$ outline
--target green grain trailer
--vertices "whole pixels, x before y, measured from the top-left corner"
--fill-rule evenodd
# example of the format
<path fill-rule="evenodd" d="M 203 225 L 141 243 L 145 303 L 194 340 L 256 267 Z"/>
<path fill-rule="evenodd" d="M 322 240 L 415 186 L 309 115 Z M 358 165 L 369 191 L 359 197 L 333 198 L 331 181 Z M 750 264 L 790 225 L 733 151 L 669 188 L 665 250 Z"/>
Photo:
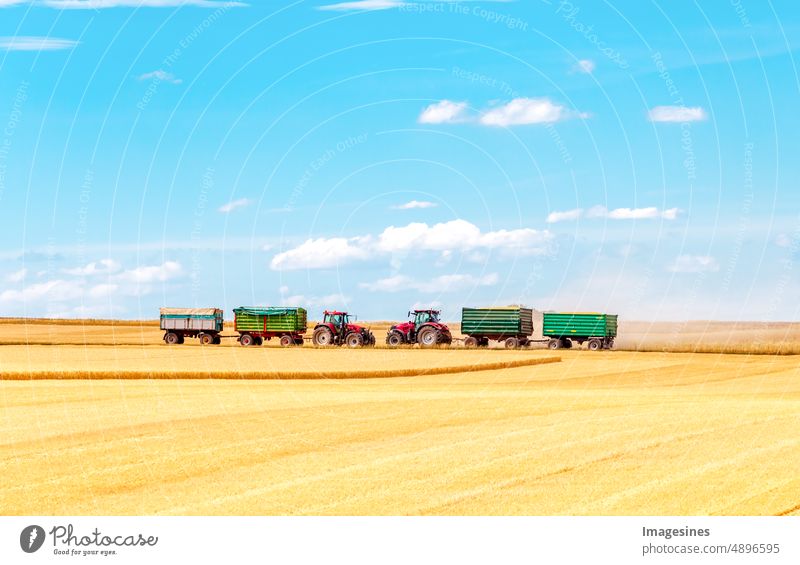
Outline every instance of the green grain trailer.
<path fill-rule="evenodd" d="M 518 307 L 494 307 L 490 308 L 462 308 L 461 332 L 468 336 L 465 340 L 465 347 L 487 347 L 490 340 L 505 342 L 505 347 L 511 349 L 528 345 L 530 337 L 533 333 L 533 317 L 531 309 Z"/>
<path fill-rule="evenodd" d="M 217 344 L 221 343 L 220 334 L 223 329 L 223 310 L 216 308 L 160 308 L 160 329 L 165 332 L 163 339 L 168 345 L 183 344 L 186 337 L 196 337 L 202 345 Z"/>
<path fill-rule="evenodd" d="M 580 345 L 588 341 L 588 349 L 595 351 L 602 349 L 609 349 L 613 347 L 614 339 L 617 335 L 618 315 L 598 313 L 564 313 L 544 312 L 543 317 L 543 336 L 550 338 L 548 345 L 550 349 L 570 348 L 575 341 Z"/>
<path fill-rule="evenodd" d="M 235 318 L 234 323 L 235 330 L 240 334 L 238 340 L 242 346 L 262 345 L 264 339 L 270 340 L 274 337 L 279 338 L 281 346 L 302 345 L 304 341 L 303 336 L 307 329 L 307 313 L 305 309 L 297 307 L 242 307 L 234 309 Z"/>

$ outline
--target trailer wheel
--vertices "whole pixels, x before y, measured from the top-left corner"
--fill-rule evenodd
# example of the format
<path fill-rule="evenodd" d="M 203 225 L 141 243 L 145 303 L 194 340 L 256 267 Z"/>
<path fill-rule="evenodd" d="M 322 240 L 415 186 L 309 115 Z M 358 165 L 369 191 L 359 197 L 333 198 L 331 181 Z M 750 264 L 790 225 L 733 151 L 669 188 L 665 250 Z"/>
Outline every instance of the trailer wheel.
<path fill-rule="evenodd" d="M 400 332 L 396 331 L 392 331 L 387 334 L 386 341 L 387 346 L 392 347 L 397 347 L 403 344 L 405 340 L 403 336 Z"/>
<path fill-rule="evenodd" d="M 519 347 L 519 340 L 515 337 L 510 337 L 505 340 L 505 348 L 508 349 L 515 349 Z"/>
<path fill-rule="evenodd" d="M 589 340 L 588 346 L 589 350 L 594 351 L 598 351 L 602 349 L 602 343 L 600 340 L 596 339 L 591 339 L 593 340 Z"/>
<path fill-rule="evenodd" d="M 548 343 L 548 348 L 554 350 L 560 349 L 562 347 L 562 343 L 561 340 L 557 339 L 551 339 Z"/>
<path fill-rule="evenodd" d="M 180 343 L 180 340 L 179 335 L 173 332 L 169 332 L 164 336 L 164 341 L 169 345 L 175 345 Z"/>
<path fill-rule="evenodd" d="M 364 344 L 363 336 L 359 333 L 355 332 L 350 332 L 345 338 L 345 344 L 351 348 L 355 348 L 362 347 Z"/>
<path fill-rule="evenodd" d="M 255 343 L 255 339 L 252 335 L 248 334 L 244 334 L 240 336 L 239 341 L 242 346 L 246 347 L 253 346 Z"/>
<path fill-rule="evenodd" d="M 197 336 L 201 345 L 210 345 L 214 342 L 214 338 L 211 334 L 202 333 Z"/>
<path fill-rule="evenodd" d="M 332 345 L 334 341 L 333 335 L 329 328 L 324 326 L 322 326 L 315 329 L 312 337 L 312 341 L 315 346 L 323 347 Z"/>
<path fill-rule="evenodd" d="M 419 332 L 417 340 L 421 347 L 425 348 L 429 348 L 434 346 L 439 343 L 440 338 L 439 331 L 434 328 L 429 326 L 430 327 L 425 327 Z"/>
<path fill-rule="evenodd" d="M 294 343 L 292 336 L 288 335 L 282 335 L 279 342 L 282 347 L 287 347 L 293 345 Z"/>
<path fill-rule="evenodd" d="M 465 339 L 464 344 L 466 348 L 474 348 L 478 347 L 479 343 L 479 340 L 475 337 L 470 336 Z"/>

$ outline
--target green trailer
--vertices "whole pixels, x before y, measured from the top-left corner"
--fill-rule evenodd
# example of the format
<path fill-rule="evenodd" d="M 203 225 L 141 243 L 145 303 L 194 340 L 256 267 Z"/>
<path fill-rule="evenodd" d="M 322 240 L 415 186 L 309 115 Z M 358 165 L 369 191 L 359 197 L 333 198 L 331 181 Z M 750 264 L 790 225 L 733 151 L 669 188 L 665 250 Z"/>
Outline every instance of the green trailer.
<path fill-rule="evenodd" d="M 461 333 L 466 335 L 465 347 L 487 347 L 490 340 L 504 342 L 506 348 L 512 349 L 529 344 L 529 339 L 533 332 L 533 314 L 532 309 L 517 307 L 491 307 L 487 308 L 462 308 Z"/>
<path fill-rule="evenodd" d="M 262 345 L 264 339 L 279 338 L 281 346 L 303 345 L 304 340 L 303 336 L 307 329 L 307 313 L 305 309 L 297 307 L 240 307 L 233 310 L 235 311 L 234 328 L 240 334 L 238 340 L 242 346 Z"/>
<path fill-rule="evenodd" d="M 573 343 L 583 344 L 588 341 L 588 348 L 593 351 L 612 348 L 617 335 L 618 315 L 599 313 L 568 313 L 546 312 L 543 315 L 543 334 L 546 338 L 550 338 L 548 345 L 550 349 L 571 348 Z"/>

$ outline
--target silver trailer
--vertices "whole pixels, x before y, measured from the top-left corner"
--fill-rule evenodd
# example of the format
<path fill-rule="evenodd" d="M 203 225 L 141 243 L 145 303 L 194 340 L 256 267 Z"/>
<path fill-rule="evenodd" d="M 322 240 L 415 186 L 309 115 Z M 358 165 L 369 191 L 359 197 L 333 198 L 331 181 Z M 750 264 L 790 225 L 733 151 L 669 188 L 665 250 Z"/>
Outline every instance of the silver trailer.
<path fill-rule="evenodd" d="M 220 333 L 223 329 L 223 310 L 216 308 L 160 308 L 160 327 L 165 333 L 163 338 L 166 343 L 171 345 L 184 343 L 186 337 L 193 337 L 199 339 L 200 343 L 205 345 L 221 343 Z"/>

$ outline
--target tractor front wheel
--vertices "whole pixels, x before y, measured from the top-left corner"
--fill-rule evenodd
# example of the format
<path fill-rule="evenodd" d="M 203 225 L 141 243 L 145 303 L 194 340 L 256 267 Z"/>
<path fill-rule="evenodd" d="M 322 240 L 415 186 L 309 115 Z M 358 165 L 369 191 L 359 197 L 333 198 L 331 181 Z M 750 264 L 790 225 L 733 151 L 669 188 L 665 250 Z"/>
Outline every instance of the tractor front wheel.
<path fill-rule="evenodd" d="M 421 347 L 425 348 L 429 348 L 433 347 L 439 343 L 440 339 L 439 331 L 432 327 L 424 327 L 418 334 L 418 338 L 417 340 Z"/>
<path fill-rule="evenodd" d="M 333 344 L 334 338 L 332 333 L 328 327 L 323 326 L 315 329 L 312 337 L 312 341 L 315 346 L 324 347 L 329 346 Z"/>
<path fill-rule="evenodd" d="M 364 341 L 363 336 L 359 333 L 355 332 L 351 332 L 345 337 L 345 341 L 346 345 L 350 348 L 358 348 L 364 346 Z"/>
<path fill-rule="evenodd" d="M 400 332 L 396 331 L 391 331 L 387 336 L 386 340 L 386 344 L 390 347 L 397 347 L 403 344 L 405 340 L 403 336 Z"/>

